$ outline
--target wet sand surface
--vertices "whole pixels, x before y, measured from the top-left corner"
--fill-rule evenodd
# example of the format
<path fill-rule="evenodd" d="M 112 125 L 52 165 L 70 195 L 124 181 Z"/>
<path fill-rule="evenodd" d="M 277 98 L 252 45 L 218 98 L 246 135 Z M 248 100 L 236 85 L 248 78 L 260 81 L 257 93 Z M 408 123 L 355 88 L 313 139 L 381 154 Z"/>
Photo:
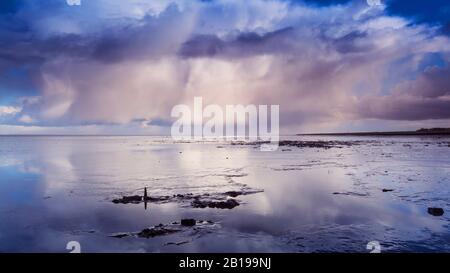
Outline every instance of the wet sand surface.
<path fill-rule="evenodd" d="M 283 137 L 279 150 L 271 152 L 260 151 L 258 143 L 190 142 L 176 143 L 169 138 L 151 137 L 0 137 L 0 252 L 68 252 L 65 245 L 70 241 L 79 241 L 84 252 L 368 252 L 366 245 L 372 241 L 379 241 L 384 252 L 450 252 L 450 138 L 430 137 L 361 137 L 311 136 Z"/>

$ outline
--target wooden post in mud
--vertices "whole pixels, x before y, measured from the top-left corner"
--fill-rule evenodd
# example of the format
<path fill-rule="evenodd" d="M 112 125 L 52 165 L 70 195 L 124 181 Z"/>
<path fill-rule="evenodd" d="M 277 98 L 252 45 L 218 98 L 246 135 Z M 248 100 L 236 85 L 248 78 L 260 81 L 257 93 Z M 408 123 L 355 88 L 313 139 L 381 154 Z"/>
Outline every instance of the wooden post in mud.
<path fill-rule="evenodd" d="M 143 198 L 145 211 L 147 208 L 147 201 L 148 197 L 147 193 L 147 189 L 145 186 L 144 191 L 144 196 Z"/>

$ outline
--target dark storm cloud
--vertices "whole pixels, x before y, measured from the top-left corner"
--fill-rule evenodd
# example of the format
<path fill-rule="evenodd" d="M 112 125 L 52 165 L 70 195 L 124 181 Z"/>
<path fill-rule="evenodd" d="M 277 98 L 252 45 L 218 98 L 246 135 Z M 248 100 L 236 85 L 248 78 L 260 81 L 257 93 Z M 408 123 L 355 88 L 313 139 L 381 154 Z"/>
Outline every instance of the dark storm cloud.
<path fill-rule="evenodd" d="M 181 12 L 176 5 L 170 5 L 159 17 L 147 16 L 140 20 L 131 24 L 117 28 L 111 28 L 107 29 L 98 36 L 92 44 L 93 52 L 92 57 L 101 61 L 108 62 L 115 62 L 127 59 L 158 58 L 163 57 L 177 50 L 180 43 L 183 41 L 184 37 L 177 32 L 177 25 L 187 23 L 188 18 Z"/>
<path fill-rule="evenodd" d="M 49 60 L 60 57 L 87 59 L 95 59 L 105 62 L 116 62 L 126 59 L 139 59 L 149 57 L 161 57 L 176 50 L 183 36 L 176 33 L 176 25 L 187 21 L 185 15 L 181 13 L 176 5 L 170 5 L 159 17 L 147 16 L 141 19 L 136 19 L 114 26 L 106 26 L 97 32 L 87 33 L 61 33 L 46 35 L 38 35 L 31 26 L 34 18 L 25 19 L 12 16 L 0 20 L 0 25 L 4 26 L 0 31 L 0 61 L 11 66 L 34 63 L 41 64 Z"/>
<path fill-rule="evenodd" d="M 253 32 L 242 33 L 234 37 L 227 41 L 219 38 L 215 35 L 197 35 L 183 44 L 179 52 L 180 55 L 184 57 L 203 57 L 226 56 L 231 57 L 246 56 L 264 54 L 270 54 L 280 52 L 286 53 L 289 41 L 292 40 L 293 30 L 292 26 L 275 31 L 262 34 L 260 34 Z"/>
<path fill-rule="evenodd" d="M 370 52 L 374 47 L 366 43 L 368 37 L 367 33 L 359 31 L 355 31 L 348 34 L 333 40 L 334 39 L 329 40 L 332 45 L 338 52 L 343 53 L 351 53 L 366 52 Z"/>

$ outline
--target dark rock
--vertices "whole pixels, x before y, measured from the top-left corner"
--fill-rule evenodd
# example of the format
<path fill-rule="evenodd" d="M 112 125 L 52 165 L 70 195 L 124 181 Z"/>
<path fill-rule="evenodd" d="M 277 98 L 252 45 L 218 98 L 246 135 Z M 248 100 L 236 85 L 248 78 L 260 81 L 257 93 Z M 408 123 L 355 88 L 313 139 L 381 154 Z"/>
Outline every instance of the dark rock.
<path fill-rule="evenodd" d="M 382 189 L 383 192 L 391 192 L 395 190 L 392 189 Z"/>
<path fill-rule="evenodd" d="M 432 207 L 428 208 L 428 213 L 434 216 L 442 216 L 444 214 L 444 210 L 441 208 L 430 208 Z"/>
<path fill-rule="evenodd" d="M 222 209 L 231 209 L 235 207 L 240 205 L 236 200 L 232 199 L 228 199 L 227 201 L 223 202 L 213 202 L 212 206 L 211 205 L 210 203 L 209 207 L 213 207 L 214 207 Z"/>
<path fill-rule="evenodd" d="M 146 228 L 139 232 L 121 233 L 116 233 L 109 235 L 109 237 L 120 238 L 128 237 L 129 236 L 143 238 L 151 238 L 155 237 L 168 235 L 180 232 L 184 232 L 193 229 L 211 228 L 214 227 L 214 222 L 210 221 L 197 221 L 194 219 L 184 219 L 180 222 L 182 223 L 174 222 L 170 224 L 159 224 L 152 227 Z"/>
<path fill-rule="evenodd" d="M 243 193 L 238 191 L 231 191 L 224 193 L 224 194 L 231 197 L 236 197 L 242 195 L 243 195 Z"/>
<path fill-rule="evenodd" d="M 132 203 L 140 203 L 142 201 L 142 197 L 137 195 L 133 196 L 124 196 L 123 198 L 119 199 L 115 199 L 111 202 L 118 204 L 119 203 L 125 204 Z"/>
<path fill-rule="evenodd" d="M 130 236 L 128 235 L 130 234 L 123 233 L 119 234 L 116 234 L 108 236 L 114 238 L 120 238 L 118 239 L 122 238 Z"/>
<path fill-rule="evenodd" d="M 209 201 L 195 200 L 191 203 L 192 207 L 197 208 L 211 208 L 228 209 L 232 209 L 240 205 L 236 200 L 232 199 L 229 199 L 225 201 Z"/>
<path fill-rule="evenodd" d="M 208 203 L 206 201 L 202 201 L 198 199 L 195 199 L 195 200 L 191 202 L 191 206 L 195 208 L 204 208 L 208 207 Z"/>
<path fill-rule="evenodd" d="M 194 219 L 182 219 L 181 221 L 181 225 L 184 226 L 195 226 L 196 224 L 196 220 Z"/>
<path fill-rule="evenodd" d="M 150 202 L 158 202 L 167 201 L 171 199 L 171 197 L 169 196 L 163 196 L 155 197 L 147 196 L 145 199 L 145 201 Z"/>
<path fill-rule="evenodd" d="M 167 228 L 162 225 L 161 225 L 150 228 L 147 228 L 143 230 L 137 234 L 138 237 L 147 238 L 152 238 L 157 236 L 161 236 L 170 234 L 180 231 L 176 229 Z"/>

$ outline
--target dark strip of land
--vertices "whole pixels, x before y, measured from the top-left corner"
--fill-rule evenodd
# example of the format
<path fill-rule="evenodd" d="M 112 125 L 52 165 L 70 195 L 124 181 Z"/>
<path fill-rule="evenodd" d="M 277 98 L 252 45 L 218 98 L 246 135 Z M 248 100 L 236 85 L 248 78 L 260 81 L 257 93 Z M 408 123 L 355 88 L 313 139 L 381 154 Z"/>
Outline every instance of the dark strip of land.
<path fill-rule="evenodd" d="M 431 129 L 421 129 L 414 131 L 400 131 L 378 132 L 359 132 L 337 133 L 320 133 L 300 134 L 296 134 L 299 136 L 428 136 L 433 135 L 437 136 L 442 135 L 450 135 L 450 128 L 433 128 Z"/>

